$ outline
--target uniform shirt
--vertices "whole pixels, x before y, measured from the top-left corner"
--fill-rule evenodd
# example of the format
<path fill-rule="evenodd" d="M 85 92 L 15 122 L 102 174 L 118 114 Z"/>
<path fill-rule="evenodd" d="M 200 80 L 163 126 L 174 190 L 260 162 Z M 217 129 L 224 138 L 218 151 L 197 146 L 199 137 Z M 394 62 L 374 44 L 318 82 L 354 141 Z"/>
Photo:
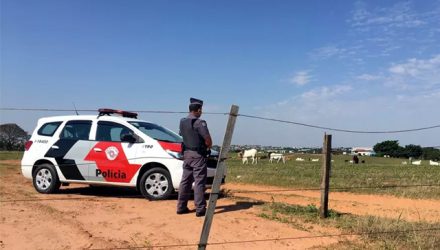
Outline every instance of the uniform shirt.
<path fill-rule="evenodd" d="M 198 118 L 192 114 L 191 113 L 186 117 L 189 119 L 196 119 L 195 123 L 194 121 L 193 127 L 197 133 L 198 133 L 205 139 L 209 137 L 210 135 L 207 125 L 206 121 Z M 184 156 L 184 158 L 190 158 L 197 157 L 201 157 L 199 153 L 195 151 L 187 150 L 186 149 Z M 205 141 L 203 141 L 200 143 L 205 143 Z M 181 135 L 181 133 L 179 130 L 179 134 Z"/>
<path fill-rule="evenodd" d="M 206 121 L 198 118 L 197 117 L 190 113 L 187 117 L 189 119 L 196 119 L 196 120 L 193 125 L 194 129 L 205 139 L 206 139 L 211 136 L 210 135 L 207 125 Z M 180 130 L 179 133 L 181 136 Z"/>

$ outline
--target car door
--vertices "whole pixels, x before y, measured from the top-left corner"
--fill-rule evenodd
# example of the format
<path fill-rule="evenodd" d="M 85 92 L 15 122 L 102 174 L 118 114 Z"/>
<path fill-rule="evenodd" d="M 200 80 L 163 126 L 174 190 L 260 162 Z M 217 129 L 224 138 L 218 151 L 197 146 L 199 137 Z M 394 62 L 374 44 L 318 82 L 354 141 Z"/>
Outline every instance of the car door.
<path fill-rule="evenodd" d="M 88 120 L 71 120 L 66 122 L 59 136 L 59 138 L 51 147 L 45 157 L 50 157 L 55 159 L 61 172 L 66 180 L 76 180 L 83 181 L 87 179 L 89 174 L 88 162 L 84 161 L 84 157 L 90 150 L 92 143 L 89 139 L 92 121 Z"/>
<path fill-rule="evenodd" d="M 141 144 L 137 142 L 126 142 L 122 140 L 124 135 L 128 134 L 135 135 L 133 130 L 122 124 L 109 121 L 98 121 L 96 132 L 95 144 L 85 159 L 87 161 L 92 161 L 95 163 L 89 165 L 89 179 L 97 182 L 129 183 L 141 166 L 140 164 L 132 164 L 136 159 L 137 152 Z"/>

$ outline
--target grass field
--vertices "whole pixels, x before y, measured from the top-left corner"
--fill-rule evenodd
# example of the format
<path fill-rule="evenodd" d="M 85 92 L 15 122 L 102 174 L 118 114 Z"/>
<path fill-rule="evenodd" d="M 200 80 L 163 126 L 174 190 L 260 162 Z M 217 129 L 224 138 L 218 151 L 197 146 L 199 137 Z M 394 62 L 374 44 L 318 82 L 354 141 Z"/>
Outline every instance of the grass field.
<path fill-rule="evenodd" d="M 429 166 L 427 161 L 423 161 L 422 166 L 406 165 L 402 165 L 402 159 L 383 158 L 373 157 L 360 157 L 360 161 L 365 160 L 364 164 L 351 164 L 346 161 L 351 159 L 351 156 L 338 155 L 333 157 L 330 184 L 330 189 L 337 191 L 346 191 L 356 193 L 390 194 L 401 197 L 416 198 L 429 198 L 440 199 L 440 167 L 436 166 Z M 286 163 L 269 163 L 268 159 L 263 159 L 256 165 L 243 165 L 239 159 L 235 158 L 228 160 L 228 182 L 256 184 L 263 185 L 277 186 L 285 188 L 320 188 L 322 160 L 320 155 L 297 154 L 299 155 L 291 155 Z M 391 186 L 407 186 L 410 185 L 433 185 L 435 186 L 412 187 L 388 187 Z M 304 162 L 298 162 L 294 160 L 297 156 L 306 159 Z M 314 162 L 308 161 L 309 158 L 320 158 L 320 162 Z"/>
<path fill-rule="evenodd" d="M 289 205 L 281 203 L 268 203 L 263 205 L 262 213 L 260 213 L 260 217 L 285 223 L 301 230 L 311 231 L 315 231 L 315 226 L 339 228 L 345 234 L 358 234 L 362 238 L 362 242 L 350 241 L 341 241 L 331 248 L 338 249 L 436 249 L 440 243 L 440 223 L 413 222 L 413 223 L 398 219 L 388 219 L 372 216 L 358 216 L 350 214 L 343 214 L 330 210 L 328 219 L 323 220 L 318 217 L 318 208 L 312 205 L 307 206 Z M 386 233 L 376 233 L 378 232 L 388 232 Z"/>
<path fill-rule="evenodd" d="M 21 151 L 0 151 L 0 160 L 21 160 L 23 155 L 23 152 Z"/>
<path fill-rule="evenodd" d="M 364 160 L 365 163 L 356 165 L 345 162 L 351 159 L 351 156 L 346 156 L 338 155 L 333 157 L 332 168 L 330 182 L 330 188 L 336 191 L 345 191 L 357 193 L 388 194 L 401 197 L 416 198 L 427 198 L 440 199 L 440 166 L 429 166 L 427 161 L 423 161 L 422 166 L 406 165 L 402 165 L 402 159 L 371 157 L 360 157 L 360 161 Z M 263 159 L 256 165 L 243 165 L 239 159 L 235 158 L 227 160 L 228 170 L 227 182 L 256 184 L 263 185 L 278 186 L 284 188 L 319 188 L 321 180 L 321 170 L 322 160 L 315 162 L 308 161 L 309 158 L 320 158 L 320 155 L 299 154 L 297 155 L 290 155 L 286 164 L 278 163 L 269 163 L 268 159 Z M 24 152 L 10 151 L 0 151 L 0 160 L 20 160 Z M 388 187 L 391 186 L 407 186 L 410 185 L 433 185 L 435 186 L 413 187 Z M 294 160 L 297 156 L 307 160 L 303 162 L 298 162 Z"/>

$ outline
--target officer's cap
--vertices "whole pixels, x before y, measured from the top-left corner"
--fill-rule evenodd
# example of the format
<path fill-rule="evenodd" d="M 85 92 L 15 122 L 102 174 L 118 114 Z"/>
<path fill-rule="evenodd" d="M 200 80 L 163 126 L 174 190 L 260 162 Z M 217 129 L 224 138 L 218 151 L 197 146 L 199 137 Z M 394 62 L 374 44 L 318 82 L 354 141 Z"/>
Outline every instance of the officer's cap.
<path fill-rule="evenodd" d="M 198 104 L 202 106 L 203 106 L 203 101 L 195 98 L 190 98 L 190 104 Z"/>

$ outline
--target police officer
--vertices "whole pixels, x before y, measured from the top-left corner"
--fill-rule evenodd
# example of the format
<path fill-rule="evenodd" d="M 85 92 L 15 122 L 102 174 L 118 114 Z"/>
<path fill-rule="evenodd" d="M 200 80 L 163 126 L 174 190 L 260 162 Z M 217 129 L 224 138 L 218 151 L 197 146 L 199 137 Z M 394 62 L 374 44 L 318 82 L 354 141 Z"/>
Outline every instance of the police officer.
<path fill-rule="evenodd" d="M 190 212 L 187 206 L 193 182 L 194 182 L 194 201 L 196 208 L 196 216 L 200 217 L 205 215 L 206 211 L 205 189 L 207 176 L 207 157 L 212 146 L 212 140 L 207 126 L 206 121 L 199 119 L 202 113 L 203 101 L 190 97 L 189 114 L 186 118 L 181 119 L 180 124 L 180 134 L 183 138 L 183 148 L 184 158 L 182 179 L 180 184 L 177 208 L 177 214 L 184 214 Z"/>

